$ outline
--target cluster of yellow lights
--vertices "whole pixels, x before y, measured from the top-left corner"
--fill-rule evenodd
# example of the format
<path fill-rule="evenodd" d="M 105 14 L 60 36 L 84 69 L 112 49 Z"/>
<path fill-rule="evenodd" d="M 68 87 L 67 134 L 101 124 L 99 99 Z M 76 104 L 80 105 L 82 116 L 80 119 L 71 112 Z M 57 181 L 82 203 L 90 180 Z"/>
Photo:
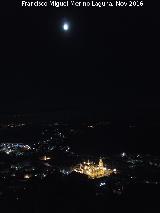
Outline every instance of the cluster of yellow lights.
<path fill-rule="evenodd" d="M 40 159 L 40 160 L 45 161 L 52 159 L 51 158 L 47 156 L 42 156 Z"/>
<path fill-rule="evenodd" d="M 73 171 L 83 174 L 87 175 L 89 179 L 90 178 L 93 179 L 111 175 L 112 173 L 116 173 L 116 169 L 112 170 L 111 169 L 107 169 L 103 162 L 101 158 L 100 159 L 98 164 L 93 163 L 88 160 L 88 162 L 84 162 L 81 164 L 80 164 L 74 168 L 73 167 Z"/>

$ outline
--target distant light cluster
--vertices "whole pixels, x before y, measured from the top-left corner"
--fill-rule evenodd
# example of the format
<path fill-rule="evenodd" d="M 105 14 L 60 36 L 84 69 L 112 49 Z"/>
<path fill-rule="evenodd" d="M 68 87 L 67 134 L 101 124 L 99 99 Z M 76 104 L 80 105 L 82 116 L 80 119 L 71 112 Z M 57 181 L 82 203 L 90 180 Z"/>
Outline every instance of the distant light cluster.
<path fill-rule="evenodd" d="M 125 186 L 130 183 L 154 184 L 155 185 L 160 184 L 159 178 L 160 166 L 160 157 L 156 156 L 139 154 L 140 153 L 132 154 L 123 152 L 113 156 L 104 156 L 97 161 L 98 159 L 93 156 L 86 156 L 74 153 L 71 146 L 65 140 L 69 136 L 78 132 L 82 129 L 86 129 L 91 128 L 90 131 L 94 131 L 94 129 L 110 125 L 106 122 L 90 123 L 86 123 L 78 127 L 71 126 L 61 123 L 56 122 L 56 123 L 45 125 L 39 129 L 39 137 L 31 140 L 28 146 L 22 139 L 20 143 L 10 143 L 5 139 L 6 143 L 2 142 L 0 144 L 0 155 L 3 157 L 0 163 L 0 181 L 2 185 L 4 182 L 4 187 L 11 187 L 8 183 L 13 184 L 14 191 L 18 182 L 22 183 L 17 186 L 22 186 L 24 190 L 29 187 L 32 180 L 41 180 L 55 173 L 68 178 L 73 175 L 77 175 L 77 173 L 84 176 L 84 178 L 90 178 L 96 189 L 96 195 L 100 194 L 106 190 L 111 186 L 113 194 L 121 195 Z M 5 160 L 9 158 L 9 162 Z M 83 159 L 91 159 L 87 161 Z M 107 165 L 103 163 L 107 161 Z M 5 128 L 9 128 L 6 125 Z"/>
<path fill-rule="evenodd" d="M 117 173 L 117 170 L 115 169 L 111 170 L 113 169 L 107 169 L 107 168 L 104 164 L 101 158 L 100 159 L 98 164 L 93 163 L 88 160 L 88 162 L 83 162 L 83 163 L 79 165 L 74 167 L 73 170 L 73 171 L 83 174 L 87 175 L 88 177 L 92 179 L 106 177 L 104 176 L 109 176 L 114 173 Z"/>
<path fill-rule="evenodd" d="M 28 145 L 23 144 L 19 143 L 4 143 L 0 144 L 0 152 L 3 152 L 9 155 L 11 153 L 13 153 L 22 154 L 23 152 L 31 150 L 31 147 Z"/>
<path fill-rule="evenodd" d="M 11 123 L 6 126 L 12 128 L 23 127 L 27 125 L 24 123 Z"/>

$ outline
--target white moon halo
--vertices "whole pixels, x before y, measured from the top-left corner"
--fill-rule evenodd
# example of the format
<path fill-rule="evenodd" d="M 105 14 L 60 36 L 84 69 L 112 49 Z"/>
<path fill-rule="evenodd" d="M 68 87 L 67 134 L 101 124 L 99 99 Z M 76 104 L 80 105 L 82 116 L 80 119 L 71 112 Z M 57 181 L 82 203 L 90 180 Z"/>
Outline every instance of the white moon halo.
<path fill-rule="evenodd" d="M 69 29 L 69 24 L 68 23 L 64 23 L 63 25 L 63 29 L 64 31 L 68 31 Z"/>

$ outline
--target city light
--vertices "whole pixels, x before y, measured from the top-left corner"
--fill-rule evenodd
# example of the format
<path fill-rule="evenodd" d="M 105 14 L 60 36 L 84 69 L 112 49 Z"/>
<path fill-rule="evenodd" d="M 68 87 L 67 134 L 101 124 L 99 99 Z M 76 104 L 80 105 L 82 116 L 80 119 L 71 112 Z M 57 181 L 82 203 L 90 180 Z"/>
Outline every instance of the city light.
<path fill-rule="evenodd" d="M 24 177 L 24 179 L 28 179 L 32 177 L 31 176 L 30 174 L 25 174 Z"/>
<path fill-rule="evenodd" d="M 40 160 L 45 161 L 52 159 L 51 158 L 45 155 L 46 156 L 42 156 L 40 159 Z"/>
<path fill-rule="evenodd" d="M 105 182 L 101 182 L 100 185 L 101 186 L 103 186 L 107 184 Z"/>
<path fill-rule="evenodd" d="M 124 151 L 121 155 L 122 157 L 126 157 L 126 153 Z"/>
<path fill-rule="evenodd" d="M 73 171 L 83 174 L 87 175 L 89 179 L 90 178 L 93 179 L 111 175 L 114 172 L 110 169 L 107 169 L 103 162 L 101 158 L 100 159 L 98 164 L 93 163 L 88 160 L 87 164 L 86 162 L 83 162 L 83 164 L 78 165 L 73 168 Z M 114 171 L 116 171 L 115 169 Z"/>

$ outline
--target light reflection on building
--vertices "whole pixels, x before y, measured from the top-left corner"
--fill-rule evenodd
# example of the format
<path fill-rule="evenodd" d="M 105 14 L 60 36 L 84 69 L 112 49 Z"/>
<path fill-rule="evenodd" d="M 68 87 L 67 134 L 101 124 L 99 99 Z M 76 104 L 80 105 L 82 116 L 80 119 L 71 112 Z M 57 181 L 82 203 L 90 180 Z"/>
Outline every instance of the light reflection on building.
<path fill-rule="evenodd" d="M 116 173 L 117 171 L 116 169 L 112 170 L 111 169 L 107 169 L 107 168 L 104 164 L 101 158 L 100 159 L 98 164 L 93 163 L 95 162 L 90 162 L 88 159 L 88 162 L 84 162 L 78 165 L 73 168 L 73 171 L 83 174 L 87 175 L 89 179 L 90 178 L 92 179 L 99 178 L 106 176 L 110 176 L 112 173 Z"/>

